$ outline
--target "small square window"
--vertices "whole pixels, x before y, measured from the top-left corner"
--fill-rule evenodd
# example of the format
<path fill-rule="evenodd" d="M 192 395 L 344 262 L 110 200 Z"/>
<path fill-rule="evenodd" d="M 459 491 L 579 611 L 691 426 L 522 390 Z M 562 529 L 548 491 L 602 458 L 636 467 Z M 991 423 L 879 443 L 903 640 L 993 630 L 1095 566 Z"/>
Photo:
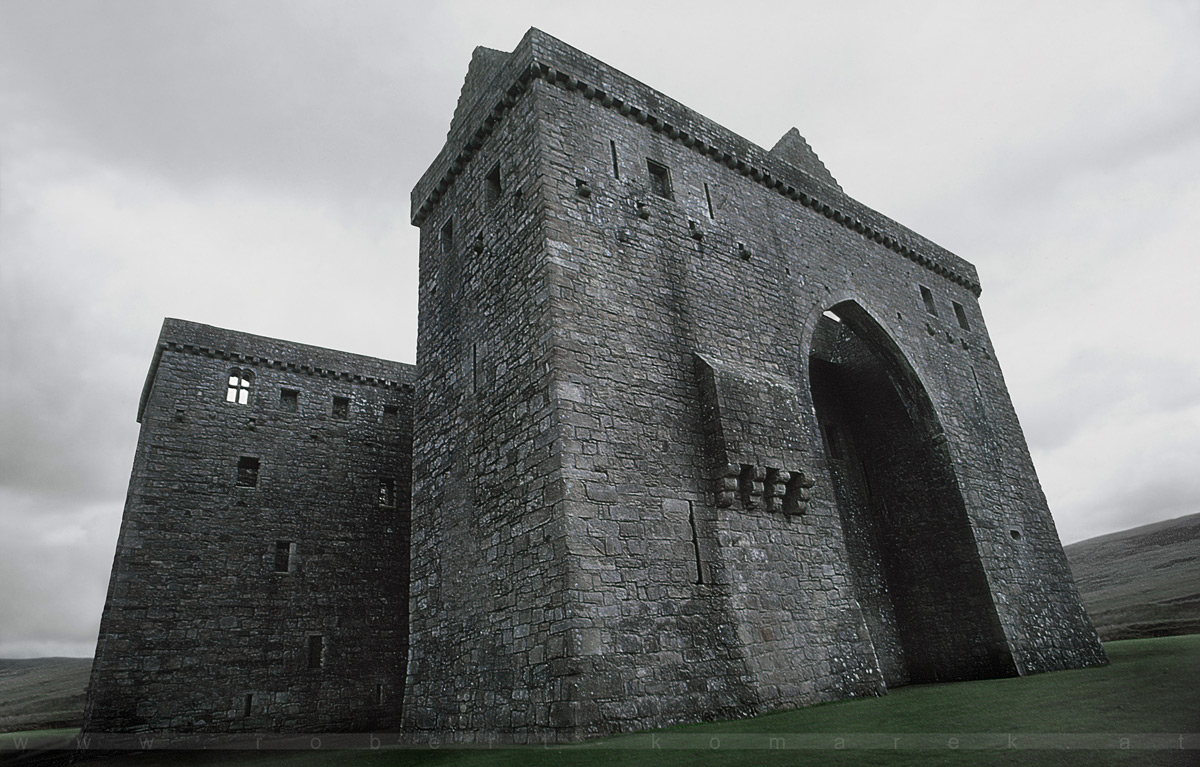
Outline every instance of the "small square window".
<path fill-rule="evenodd" d="M 298 412 L 299 408 L 299 390 L 283 388 L 280 393 L 280 406 L 281 410 L 289 412 Z"/>
<path fill-rule="evenodd" d="M 347 419 L 349 416 L 350 400 L 346 397 L 334 396 L 332 403 L 332 417 L 339 419 Z"/>
<path fill-rule="evenodd" d="M 955 313 L 959 326 L 964 330 L 970 330 L 970 326 L 964 307 L 960 304 L 956 302 L 952 302 Z"/>
<path fill-rule="evenodd" d="M 673 193 L 670 176 L 670 172 L 667 167 L 649 159 L 647 161 L 651 191 L 657 195 L 669 199 L 673 199 Z"/>
<path fill-rule="evenodd" d="M 921 296 L 928 314 L 929 314 L 937 318 L 938 314 L 931 290 L 924 286 L 919 286 Z"/>
<path fill-rule="evenodd" d="M 384 479 L 380 481 L 379 489 L 378 502 L 379 506 L 391 508 L 395 506 L 395 481 L 392 479 Z"/>
<path fill-rule="evenodd" d="M 243 456 L 239 458 L 237 469 L 237 475 L 236 484 L 240 487 L 256 487 L 260 468 L 260 462 L 258 458 L 254 457 Z"/>
<path fill-rule="evenodd" d="M 384 405 L 383 410 L 383 424 L 392 425 L 399 421 L 399 406 L 395 405 Z"/>

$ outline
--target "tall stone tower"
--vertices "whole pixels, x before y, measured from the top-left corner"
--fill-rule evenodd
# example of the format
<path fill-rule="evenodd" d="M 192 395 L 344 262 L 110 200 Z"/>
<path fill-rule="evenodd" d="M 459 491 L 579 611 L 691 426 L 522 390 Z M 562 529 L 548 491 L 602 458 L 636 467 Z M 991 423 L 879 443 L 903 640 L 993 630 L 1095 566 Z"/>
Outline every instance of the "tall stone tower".
<path fill-rule="evenodd" d="M 1104 663 L 1104 653 L 1077 594 L 980 312 L 978 275 L 970 264 L 848 197 L 795 129 L 768 152 L 625 75 L 534 29 L 509 53 L 476 49 L 444 149 L 413 191 L 413 222 L 421 228 L 417 367 L 174 320 L 165 321 L 137 415 L 142 426 L 86 704 L 86 731 L 258 732 L 401 731 L 400 739 L 570 740 L 595 734 L 718 718 L 885 691 L 901 684 L 1034 673 Z"/>
<path fill-rule="evenodd" d="M 412 366 L 167 318 L 162 327 L 137 414 L 141 427 L 85 708 L 85 732 L 258 733 L 398 729 L 407 654 L 407 573 L 412 394 Z"/>
<path fill-rule="evenodd" d="M 476 49 L 444 148 L 412 193 L 413 222 L 421 228 L 419 328 L 414 424 L 410 655 L 403 722 L 414 733 L 498 731 L 557 738 L 721 717 L 859 695 L 907 683 L 1023 674 L 1102 663 L 1105 657 L 1077 595 L 977 302 L 980 284 L 972 265 L 849 197 L 794 129 L 767 152 L 635 80 L 535 29 L 510 53 Z"/>

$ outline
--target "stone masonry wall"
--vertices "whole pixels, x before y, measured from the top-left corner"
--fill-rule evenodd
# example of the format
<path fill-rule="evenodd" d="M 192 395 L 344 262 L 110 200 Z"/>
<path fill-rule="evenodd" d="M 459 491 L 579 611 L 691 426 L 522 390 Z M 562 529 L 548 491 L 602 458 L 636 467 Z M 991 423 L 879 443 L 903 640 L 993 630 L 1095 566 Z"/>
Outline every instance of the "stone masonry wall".
<path fill-rule="evenodd" d="M 167 319 L 138 412 L 142 427 L 85 710 L 85 729 L 196 732 L 399 730 L 418 742 L 465 740 L 557 741 L 885 692 L 890 684 L 1054 670 L 1104 663 L 1103 651 L 1079 600 L 979 309 L 980 280 L 970 264 L 847 196 L 795 128 L 768 152 L 639 82 L 534 29 L 510 52 L 476 50 L 443 148 L 412 192 L 413 223 L 421 228 L 417 367 Z"/>
<path fill-rule="evenodd" d="M 542 151 L 533 100 L 523 97 L 510 109 L 498 100 L 471 104 L 480 82 L 495 77 L 494 66 L 513 68 L 510 58 L 481 50 L 472 66 L 451 134 L 455 136 L 467 114 L 486 115 L 492 132 L 488 141 L 420 219 L 421 239 L 412 573 L 412 649 L 404 727 L 418 739 L 472 738 L 488 732 L 517 732 L 529 739 L 552 737 L 561 718 L 568 636 L 565 605 L 567 577 L 557 439 L 561 428 L 551 403 L 553 354 L 547 322 L 552 266 L 543 256 Z"/>
<path fill-rule="evenodd" d="M 571 628 L 571 717 L 551 724 L 591 732 L 641 727 L 880 691 L 883 681 L 854 591 L 842 527 L 809 390 L 810 341 L 823 311 L 844 303 L 860 308 L 892 341 L 927 395 L 946 445 L 936 468 L 963 498 L 967 523 L 962 544 L 973 559 L 1011 660 L 1020 671 L 1103 662 L 1102 653 L 1077 599 L 980 315 L 977 278 L 971 265 L 632 79 L 535 30 L 517 48 L 515 108 L 533 100 L 538 123 L 530 135 L 544 153 L 545 252 L 539 256 L 549 265 L 552 404 L 559 421 L 569 588 L 564 602 Z M 699 353 L 790 383 L 804 399 L 803 418 L 779 425 L 811 447 L 805 466 L 736 465 L 715 476 L 695 361 Z M 490 151 L 492 138 L 462 125 L 413 196 L 417 219 L 440 207 L 445 181 L 487 171 L 472 153 Z M 771 487 L 786 473 L 818 477 L 802 515 L 770 511 Z M 718 503 L 723 487 L 745 489 L 731 506 Z"/>
<path fill-rule="evenodd" d="M 139 416 L 142 427 L 92 675 L 84 728 L 89 731 L 257 732 L 356 730 L 399 727 L 407 649 L 407 573 L 411 421 L 411 367 L 174 320 L 165 321 Z"/>

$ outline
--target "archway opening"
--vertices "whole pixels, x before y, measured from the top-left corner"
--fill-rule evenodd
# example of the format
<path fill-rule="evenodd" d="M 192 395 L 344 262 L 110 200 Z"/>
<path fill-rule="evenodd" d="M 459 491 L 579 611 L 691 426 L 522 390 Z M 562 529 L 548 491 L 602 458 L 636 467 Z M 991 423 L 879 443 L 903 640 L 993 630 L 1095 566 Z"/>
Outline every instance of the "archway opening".
<path fill-rule="evenodd" d="M 810 349 L 810 384 L 858 598 L 887 686 L 1012 675 L 1017 673 L 995 612 L 944 435 L 926 391 L 896 345 L 867 312 L 851 301 L 833 307 L 820 318 Z"/>

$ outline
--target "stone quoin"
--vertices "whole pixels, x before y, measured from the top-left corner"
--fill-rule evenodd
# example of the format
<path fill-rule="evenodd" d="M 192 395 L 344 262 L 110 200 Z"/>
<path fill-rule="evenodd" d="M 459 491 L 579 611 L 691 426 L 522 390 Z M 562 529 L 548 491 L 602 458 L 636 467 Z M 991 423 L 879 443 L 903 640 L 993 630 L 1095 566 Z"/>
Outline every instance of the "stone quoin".
<path fill-rule="evenodd" d="M 139 408 L 140 435 L 87 700 L 84 730 L 216 733 L 390 731 L 421 740 L 568 741 L 599 734 L 746 715 L 823 701 L 882 694 L 896 685 L 1029 674 L 1105 663 L 1104 653 L 1075 587 L 977 302 L 981 289 L 974 266 L 849 197 L 794 128 L 768 152 L 624 74 L 535 29 L 510 53 L 476 48 L 444 147 L 412 192 L 412 222 L 421 229 L 416 365 L 389 362 L 175 320 L 165 320 Z"/>

